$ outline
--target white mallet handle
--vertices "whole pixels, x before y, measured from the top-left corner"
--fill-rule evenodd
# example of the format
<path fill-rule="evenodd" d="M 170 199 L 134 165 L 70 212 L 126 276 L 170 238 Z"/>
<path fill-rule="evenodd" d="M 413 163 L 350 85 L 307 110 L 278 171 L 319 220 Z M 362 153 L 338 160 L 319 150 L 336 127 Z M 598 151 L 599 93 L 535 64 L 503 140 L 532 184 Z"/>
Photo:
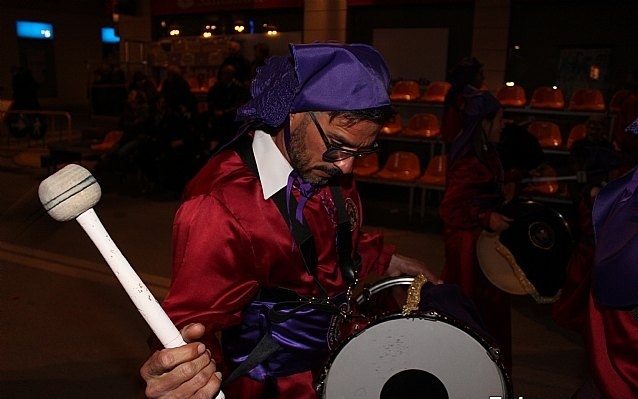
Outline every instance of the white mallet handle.
<path fill-rule="evenodd" d="M 185 344 L 180 333 L 147 287 L 139 277 L 113 241 L 99 219 L 92 207 L 75 218 L 96 246 L 135 305 L 140 313 L 146 321 L 165 348 L 174 348 Z"/>
<path fill-rule="evenodd" d="M 79 215 L 76 219 L 96 246 L 135 305 L 142 316 L 165 348 L 175 348 L 186 344 L 183 340 L 182 336 L 148 288 L 134 270 L 113 241 L 96 214 L 92 207 L 91 208 Z M 220 390 L 215 399 L 225 399 L 224 393 Z"/>

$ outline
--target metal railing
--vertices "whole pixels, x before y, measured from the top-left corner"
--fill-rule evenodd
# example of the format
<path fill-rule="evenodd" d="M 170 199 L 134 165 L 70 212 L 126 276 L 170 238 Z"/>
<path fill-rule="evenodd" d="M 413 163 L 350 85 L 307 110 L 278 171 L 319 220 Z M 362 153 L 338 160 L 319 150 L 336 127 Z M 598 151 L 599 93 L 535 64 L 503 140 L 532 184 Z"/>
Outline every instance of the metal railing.
<path fill-rule="evenodd" d="M 2 122 L 0 128 L 1 135 L 6 133 L 6 145 L 10 148 L 15 145 L 25 144 L 30 147 L 34 141 L 41 142 L 42 146 L 46 146 L 47 140 L 62 141 L 67 140 L 71 140 L 73 135 L 71 113 L 64 111 L 38 110 L 9 110 L 0 112 L 0 121 Z"/>

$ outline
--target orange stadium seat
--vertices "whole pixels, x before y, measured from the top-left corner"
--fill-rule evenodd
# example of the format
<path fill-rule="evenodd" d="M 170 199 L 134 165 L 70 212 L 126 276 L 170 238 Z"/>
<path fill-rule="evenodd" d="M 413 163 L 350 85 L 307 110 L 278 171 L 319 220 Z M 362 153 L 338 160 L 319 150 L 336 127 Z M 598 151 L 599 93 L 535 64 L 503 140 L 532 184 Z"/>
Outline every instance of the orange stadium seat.
<path fill-rule="evenodd" d="M 396 114 L 392 119 L 381 128 L 381 134 L 388 135 L 394 135 L 400 133 L 401 133 L 402 129 L 403 129 L 402 120 L 400 115 Z"/>
<path fill-rule="evenodd" d="M 569 150 L 575 141 L 580 140 L 585 138 L 587 131 L 586 124 L 581 123 L 573 126 L 570 130 L 567 141 L 566 145 Z"/>
<path fill-rule="evenodd" d="M 375 176 L 381 179 L 395 180 L 408 182 L 416 180 L 421 174 L 419 157 L 415 153 L 407 151 L 397 151 L 390 154 L 390 155 L 383 167 Z"/>
<path fill-rule="evenodd" d="M 378 153 L 373 153 L 366 156 L 360 157 L 355 159 L 353 169 L 353 174 L 358 177 L 367 177 L 373 175 L 379 171 L 379 166 Z"/>
<path fill-rule="evenodd" d="M 553 109 L 562 110 L 565 106 L 564 95 L 562 89 L 546 86 L 542 86 L 535 89 L 530 100 L 530 108 Z"/>
<path fill-rule="evenodd" d="M 556 123 L 548 121 L 533 121 L 528 127 L 528 131 L 534 135 L 538 140 L 541 147 L 547 148 L 551 148 L 558 147 L 562 145 L 562 138 L 560 128 Z"/>
<path fill-rule="evenodd" d="M 418 136 L 426 138 L 434 138 L 440 136 L 440 125 L 437 115 L 430 113 L 417 113 L 410 117 L 408 124 L 404 130 L 404 134 L 411 136 Z"/>
<path fill-rule="evenodd" d="M 612 96 L 609 105 L 609 110 L 611 113 L 615 113 L 619 112 L 623 102 L 628 96 L 632 91 L 628 89 L 622 89 L 615 92 Z"/>
<path fill-rule="evenodd" d="M 113 130 L 109 131 L 101 142 L 93 144 L 91 144 L 90 148 L 95 151 L 106 152 L 110 151 L 122 138 L 124 134 L 124 132 L 120 130 Z"/>
<path fill-rule="evenodd" d="M 420 101 L 431 103 L 443 103 L 448 92 L 451 87 L 451 83 L 444 81 L 432 81 L 426 88 L 423 95 L 420 99 Z"/>
<path fill-rule="evenodd" d="M 419 179 L 418 182 L 426 186 L 445 187 L 446 179 L 447 163 L 447 159 L 446 155 L 438 155 L 431 158 L 423 174 Z"/>
<path fill-rule="evenodd" d="M 401 80 L 396 82 L 391 91 L 390 95 L 390 99 L 394 101 L 412 101 L 418 99 L 420 96 L 420 87 L 418 81 L 408 80 Z"/>
<path fill-rule="evenodd" d="M 582 89 L 576 89 L 572 94 L 569 101 L 568 110 L 573 111 L 604 111 L 606 107 L 605 104 L 604 96 L 601 90 L 597 89 L 588 89 L 584 88 Z"/>
<path fill-rule="evenodd" d="M 525 106 L 527 102 L 526 95 L 525 91 L 523 87 L 518 85 L 510 86 L 505 85 L 498 89 L 496 96 L 500 103 L 505 107 L 521 107 Z"/>

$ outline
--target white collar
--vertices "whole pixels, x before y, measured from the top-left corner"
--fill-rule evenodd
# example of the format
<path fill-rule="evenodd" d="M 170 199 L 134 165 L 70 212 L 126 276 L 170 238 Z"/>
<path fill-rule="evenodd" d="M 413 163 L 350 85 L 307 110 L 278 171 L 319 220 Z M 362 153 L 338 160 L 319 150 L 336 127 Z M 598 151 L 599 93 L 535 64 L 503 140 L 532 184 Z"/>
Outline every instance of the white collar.
<path fill-rule="evenodd" d="M 287 185 L 289 176 L 293 169 L 275 144 L 272 136 L 260 130 L 255 130 L 252 147 L 263 192 L 264 199 L 268 199 L 278 191 Z"/>

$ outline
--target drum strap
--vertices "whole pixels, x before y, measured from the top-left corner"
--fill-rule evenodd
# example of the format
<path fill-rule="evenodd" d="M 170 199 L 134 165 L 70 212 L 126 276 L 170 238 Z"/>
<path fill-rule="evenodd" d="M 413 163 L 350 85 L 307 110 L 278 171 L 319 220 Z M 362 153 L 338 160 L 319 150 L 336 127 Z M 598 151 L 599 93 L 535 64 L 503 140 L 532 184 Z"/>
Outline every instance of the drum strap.
<path fill-rule="evenodd" d="M 265 334 L 254 349 L 249 354 L 247 358 L 236 368 L 232 372 L 228 377 L 223 380 L 222 387 L 230 383 L 248 372 L 265 360 L 281 348 L 279 344 L 275 342 L 271 334 Z"/>

